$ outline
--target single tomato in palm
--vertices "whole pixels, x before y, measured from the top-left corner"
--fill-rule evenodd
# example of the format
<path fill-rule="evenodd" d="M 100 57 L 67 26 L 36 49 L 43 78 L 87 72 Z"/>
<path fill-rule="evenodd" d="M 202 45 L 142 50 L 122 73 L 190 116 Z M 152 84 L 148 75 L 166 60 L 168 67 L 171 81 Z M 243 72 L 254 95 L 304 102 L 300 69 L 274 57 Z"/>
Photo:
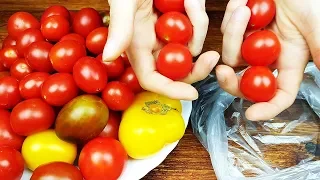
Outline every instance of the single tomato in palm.
<path fill-rule="evenodd" d="M 81 44 L 85 46 L 86 42 L 84 38 L 80 35 L 75 33 L 72 33 L 68 34 L 64 36 L 60 39 L 60 42 L 66 40 L 72 40 L 76 41 Z"/>
<path fill-rule="evenodd" d="M 68 163 L 64 162 L 52 162 L 40 166 L 38 167 L 34 170 L 30 180 L 43 180 L 49 177 L 53 179 L 60 180 L 64 179 L 65 180 L 83 180 L 83 177 L 79 169 L 76 167 Z"/>
<path fill-rule="evenodd" d="M 23 58 L 24 59 L 19 59 L 15 61 L 12 65 L 10 69 L 10 72 L 11 76 L 12 76 L 18 79 L 19 80 L 20 80 L 26 76 L 27 75 L 31 73 L 32 73 L 32 69 L 31 68 L 28 64 L 26 60 Z"/>
<path fill-rule="evenodd" d="M 31 28 L 38 29 L 40 28 L 40 24 L 38 20 L 31 14 L 27 12 L 17 12 L 10 16 L 10 17 L 8 20 L 7 25 L 7 29 L 8 33 L 11 37 L 15 39 L 25 30 Z"/>
<path fill-rule="evenodd" d="M 93 31 L 89 33 L 86 39 L 86 46 L 90 52 L 97 55 L 102 53 L 107 40 L 108 34 L 108 28 L 106 27 L 100 27 L 93 30 Z"/>
<path fill-rule="evenodd" d="M 191 40 L 193 33 L 193 27 L 188 17 L 181 13 L 177 12 L 168 12 L 159 17 L 159 18 L 156 23 L 155 28 L 156 33 L 159 39 L 166 43 L 177 43 L 185 45 L 186 44 Z"/>
<path fill-rule="evenodd" d="M 251 12 L 251 16 L 248 25 L 248 29 L 251 30 L 257 30 L 265 27 L 271 23 L 275 16 L 276 12 L 276 6 L 274 0 L 248 0 L 247 5 L 250 8 Z"/>
<path fill-rule="evenodd" d="M 49 77 L 51 75 L 45 72 L 34 72 L 25 76 L 19 83 L 19 90 L 22 97 L 22 98 L 26 99 L 41 98 L 41 89 L 42 85 L 46 79 L 47 80 Z"/>
<path fill-rule="evenodd" d="M 52 75 L 48 78 L 46 80 L 42 85 L 41 92 L 42 97 L 45 101 L 51 105 L 56 106 L 63 106 L 78 95 L 79 90 L 74 80 L 72 75 L 68 73 L 57 73 Z"/>
<path fill-rule="evenodd" d="M 15 78 L 11 76 L 7 76 L 0 79 L 0 108 L 3 109 L 10 109 L 12 108 L 21 101 L 21 98 L 19 90 L 19 81 Z"/>
<path fill-rule="evenodd" d="M 82 8 L 80 11 L 75 14 L 73 21 L 72 27 L 74 32 L 86 38 L 90 32 L 97 28 L 102 26 L 102 19 L 100 16 L 100 15 L 95 9 L 91 8 Z"/>
<path fill-rule="evenodd" d="M 20 180 L 23 174 L 24 170 L 24 160 L 20 152 L 13 148 L 9 147 L 0 147 L 0 179 L 5 180 Z"/>
<path fill-rule="evenodd" d="M 70 31 L 70 24 L 68 20 L 63 16 L 58 15 L 55 15 L 45 18 L 41 24 L 41 31 L 43 35 L 47 40 L 55 42 L 59 41 L 63 36 L 67 35 Z"/>
<path fill-rule="evenodd" d="M 109 111 L 109 115 L 108 119 L 107 124 L 104 129 L 100 134 L 99 136 L 102 137 L 110 137 L 116 139 L 118 139 L 119 125 L 120 127 L 121 115 L 117 112 L 113 111 Z"/>
<path fill-rule="evenodd" d="M 39 29 L 34 29 L 30 28 L 32 29 L 28 29 L 22 32 L 20 36 L 18 36 L 17 41 L 17 45 L 16 45 L 19 57 L 25 57 L 25 54 L 28 49 L 29 45 L 33 43 L 34 42 L 43 41 L 45 40 L 41 33 Z"/>
<path fill-rule="evenodd" d="M 48 42 L 44 41 L 37 41 L 39 42 L 35 42 L 29 45 L 28 49 L 26 52 L 25 57 L 27 62 L 31 68 L 32 69 L 35 71 L 43 72 L 47 72 L 49 73 L 53 71 L 53 68 L 49 58 L 49 53 L 53 45 Z"/>
<path fill-rule="evenodd" d="M 124 68 L 124 63 L 121 57 L 121 56 L 116 59 L 113 61 L 108 62 L 104 62 L 102 59 L 102 54 L 101 54 L 95 58 L 105 66 L 108 77 L 108 78 L 113 79 L 118 78 L 123 73 L 125 69 Z"/>
<path fill-rule="evenodd" d="M 121 174 L 123 170 L 125 164 L 128 158 L 126 152 L 120 142 L 112 138 L 102 137 L 98 137 L 88 142 L 84 147 L 80 153 L 79 160 L 79 168 L 83 175 L 86 180 L 92 180 L 105 179 L 107 176 L 109 180 L 116 180 Z"/>
<path fill-rule="evenodd" d="M 11 65 L 19 58 L 18 56 L 18 52 L 16 48 L 17 47 L 9 46 L 11 47 L 6 47 L 0 50 L 0 61 L 5 68 L 10 69 Z"/>
<path fill-rule="evenodd" d="M 119 81 L 124 83 L 128 85 L 127 86 L 135 93 L 138 93 L 142 91 L 143 91 L 143 90 L 140 84 L 132 67 L 128 67 L 121 76 Z"/>
<path fill-rule="evenodd" d="M 16 40 L 10 36 L 9 35 L 3 40 L 2 44 L 2 48 L 8 47 L 11 46 L 16 46 Z"/>
<path fill-rule="evenodd" d="M 165 13 L 174 11 L 179 12 L 185 12 L 184 1 L 185 0 L 154 0 L 154 4 L 155 6 L 160 12 Z"/>
<path fill-rule="evenodd" d="M 170 43 L 163 47 L 163 48 L 160 52 L 158 58 L 156 62 L 156 67 L 160 74 L 161 74 L 173 80 L 179 80 L 184 78 L 191 72 L 193 65 L 193 60 L 192 55 L 187 47 L 183 46 L 184 45 Z"/>
<path fill-rule="evenodd" d="M 266 102 L 270 100 L 275 96 L 277 89 L 277 84 L 276 79 L 272 72 L 266 67 L 260 66 L 253 66 L 246 70 L 241 79 L 240 85 L 240 89 L 245 98 L 253 102 Z"/>
<path fill-rule="evenodd" d="M 43 12 L 43 13 L 41 17 L 41 18 L 40 22 L 43 23 L 46 18 L 56 15 L 64 17 L 65 19 L 69 21 L 70 19 L 70 14 L 67 8 L 63 6 L 59 5 L 54 5 L 49 7 Z"/>

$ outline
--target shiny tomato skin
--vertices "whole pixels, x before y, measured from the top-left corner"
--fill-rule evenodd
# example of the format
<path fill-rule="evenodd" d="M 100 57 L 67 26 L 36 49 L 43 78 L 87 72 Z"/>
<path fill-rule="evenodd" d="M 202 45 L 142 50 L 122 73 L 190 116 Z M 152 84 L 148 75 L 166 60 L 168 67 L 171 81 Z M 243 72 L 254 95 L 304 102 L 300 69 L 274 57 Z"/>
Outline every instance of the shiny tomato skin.
<path fill-rule="evenodd" d="M 6 47 L 0 50 L 0 61 L 5 68 L 10 69 L 11 65 L 19 58 L 17 49 L 15 48 L 17 47 L 9 46 L 11 47 Z"/>
<path fill-rule="evenodd" d="M 128 56 L 127 58 L 127 54 L 125 52 L 121 54 L 121 56 L 124 62 L 125 67 L 130 67 L 131 66 Z"/>
<path fill-rule="evenodd" d="M 19 57 L 25 57 L 25 54 L 28 49 L 29 45 L 33 43 L 34 42 L 43 41 L 45 40 L 41 33 L 42 32 L 38 29 L 35 29 L 31 28 L 22 32 L 20 36 L 18 36 L 17 41 L 17 45 L 16 45 Z"/>
<path fill-rule="evenodd" d="M 181 12 L 185 12 L 184 1 L 185 0 L 154 0 L 154 4 L 155 6 L 160 12 L 165 13 L 174 11 Z"/>
<path fill-rule="evenodd" d="M 58 179 L 71 180 L 83 180 L 83 177 L 79 169 L 76 167 L 68 163 L 64 162 L 53 162 L 51 163 L 45 164 L 38 167 L 34 170 L 30 180 L 43 180 L 47 178 L 45 177 L 49 177 L 53 179 L 60 180 Z"/>
<path fill-rule="evenodd" d="M 20 80 L 26 76 L 27 75 L 31 73 L 32 73 L 32 69 L 31 68 L 28 64 L 26 60 L 23 58 L 16 60 L 12 65 L 10 69 L 10 72 L 11 76 L 15 77 L 16 79 Z"/>
<path fill-rule="evenodd" d="M 53 66 L 53 68 L 57 71 L 61 73 L 71 73 L 73 69 L 74 64 L 81 58 L 85 56 L 86 56 L 86 49 L 83 45 L 78 43 L 77 41 L 71 40 L 67 40 L 59 42 L 52 47 L 49 53 L 49 57 Z"/>
<path fill-rule="evenodd" d="M 7 29 L 8 33 L 12 38 L 16 39 L 24 30 L 31 28 L 38 29 L 40 28 L 40 24 L 38 20 L 31 14 L 27 12 L 17 12 L 10 16 L 9 20 L 8 18 Z"/>
<path fill-rule="evenodd" d="M 2 48 L 4 48 L 10 46 L 16 46 L 16 40 L 8 35 L 3 41 L 2 44 Z"/>
<path fill-rule="evenodd" d="M 271 23 L 275 16 L 276 12 L 276 6 L 274 0 L 248 0 L 247 5 L 250 8 L 251 12 L 251 16 L 248 25 L 248 29 L 251 30 L 258 30 L 265 27 Z"/>
<path fill-rule="evenodd" d="M 69 21 L 70 19 L 70 14 L 67 8 L 63 6 L 59 5 L 54 5 L 49 7 L 48 7 L 43 13 L 41 17 L 41 18 L 40 22 L 43 23 L 45 19 L 51 16 L 57 15 L 60 16 L 64 17 L 65 19 Z"/>
<path fill-rule="evenodd" d="M 56 106 L 63 106 L 78 95 L 79 90 L 74 80 L 72 75 L 68 73 L 57 73 L 52 75 L 42 84 L 41 93 L 42 97 L 45 101 L 51 105 Z"/>
<path fill-rule="evenodd" d="M 83 176 L 87 180 L 91 180 L 106 179 L 107 176 L 109 180 L 116 180 L 121 174 L 123 170 L 125 164 L 128 158 L 127 154 L 124 149 L 120 142 L 112 138 L 104 137 L 98 137 L 88 142 L 84 147 L 80 153 L 79 160 L 78 164 Z M 109 158 L 103 158 L 107 156 Z M 99 156 L 96 155 L 99 154 Z"/>
<path fill-rule="evenodd" d="M 0 179 L 5 180 L 20 180 L 23 174 L 24 170 L 24 161 L 22 156 L 20 152 L 13 148 L 9 147 L 0 147 L 0 162 L 3 162 L 1 163 L 0 164 Z"/>
<path fill-rule="evenodd" d="M 74 18 L 73 21 L 72 27 L 74 32 L 86 38 L 90 32 L 97 28 L 102 26 L 102 19 L 100 16 L 100 15 L 95 9 L 91 8 L 82 8 L 81 10 L 76 13 Z"/>
<path fill-rule="evenodd" d="M 0 79 L 0 108 L 3 109 L 11 109 L 17 104 L 21 101 L 21 98 L 19 90 L 19 81 L 15 78 L 11 76 L 7 76 Z"/>
<path fill-rule="evenodd" d="M 0 147 L 2 146 L 6 146 L 11 147 L 19 151 L 20 151 L 24 140 L 24 137 L 17 134 L 13 131 L 10 122 L 10 112 L 6 110 L 0 109 Z"/>
<path fill-rule="evenodd" d="M 34 72 L 25 76 L 19 83 L 19 90 L 22 97 L 22 98 L 26 99 L 41 98 L 41 87 L 45 80 L 49 78 L 50 74 L 45 72 Z"/>
<path fill-rule="evenodd" d="M 54 46 L 50 43 L 45 41 L 37 41 L 39 42 L 35 42 L 29 45 L 28 49 L 25 54 L 25 57 L 27 62 L 32 69 L 32 70 L 42 72 L 46 72 L 50 73 L 53 71 L 53 67 L 50 61 L 49 57 L 49 53 L 51 49 Z"/>
<path fill-rule="evenodd" d="M 87 93 L 93 94 L 96 93 L 101 92 L 105 87 L 107 83 L 108 79 L 107 73 L 106 70 L 101 63 L 94 58 L 92 57 L 83 57 L 76 62 L 73 68 L 73 77 L 76 83 L 79 88 Z"/>
<path fill-rule="evenodd" d="M 186 44 L 191 40 L 193 33 L 193 27 L 190 21 L 187 16 L 181 13 L 177 12 L 168 12 L 159 17 L 159 18 L 156 23 L 155 28 L 157 36 L 159 39 L 166 43 L 177 43 L 185 45 Z"/>
<path fill-rule="evenodd" d="M 123 111 L 127 109 L 132 103 L 134 99 L 135 95 L 134 94 L 128 86 L 124 83 L 117 81 L 112 81 L 107 84 L 105 88 L 102 92 L 102 98 L 110 109 L 116 111 Z"/>
<path fill-rule="evenodd" d="M 90 52 L 97 55 L 102 53 L 107 40 L 108 34 L 108 28 L 106 27 L 100 27 L 93 30 L 93 31 L 89 33 L 86 39 L 86 46 Z"/>
<path fill-rule="evenodd" d="M 52 107 L 47 103 L 44 100 L 36 98 L 37 99 L 31 99 L 25 100 L 16 105 L 11 112 L 10 121 L 13 131 L 19 135 L 24 136 L 28 136 L 35 133 L 43 131 L 49 129 L 54 122 L 55 118 L 55 113 L 53 107 Z"/>
<path fill-rule="evenodd" d="M 158 58 L 156 62 L 156 67 L 159 72 L 160 73 L 165 76 L 173 80 L 179 80 L 184 78 L 191 72 L 193 65 L 193 60 L 192 55 L 187 47 L 183 46 L 184 45 L 170 43 L 163 47 L 163 48 L 160 52 Z"/>
<path fill-rule="evenodd" d="M 46 39 L 50 41 L 55 42 L 59 41 L 63 36 L 67 35 L 70 31 L 70 25 L 68 20 L 62 16 L 57 15 L 53 15 L 43 20 L 42 24 L 41 25 L 41 32 Z"/>
<path fill-rule="evenodd" d="M 86 42 L 84 38 L 80 35 L 75 33 L 72 33 L 68 34 L 64 36 L 60 39 L 60 42 L 66 40 L 72 40 L 76 41 L 81 44 L 85 46 Z"/>
<path fill-rule="evenodd" d="M 106 69 L 107 74 L 109 79 L 115 79 L 121 76 L 125 69 L 124 67 L 124 63 L 121 57 L 121 56 L 114 60 L 115 61 L 106 62 L 102 61 L 102 54 L 101 54 L 95 58 L 104 65 Z"/>
<path fill-rule="evenodd" d="M 275 76 L 272 73 L 267 67 L 259 66 L 253 66 L 246 70 L 242 77 L 240 84 L 240 90 L 247 100 L 254 102 L 266 102 L 270 100 L 274 97 L 277 90 L 277 84 Z"/>
<path fill-rule="evenodd" d="M 268 66 L 270 65 L 277 60 L 280 54 L 281 50 L 281 46 L 280 42 L 275 34 L 271 31 L 267 30 L 262 30 L 264 31 L 257 31 L 252 34 L 245 39 L 242 45 L 242 46 L 241 50 L 243 59 L 250 65 L 253 66 Z"/>
<path fill-rule="evenodd" d="M 143 91 L 143 90 L 140 84 L 132 67 L 128 67 L 121 76 L 119 80 L 119 81 L 124 83 L 128 85 L 127 86 L 135 93 L 138 93 L 142 91 Z"/>
<path fill-rule="evenodd" d="M 113 111 L 109 111 L 109 117 L 107 123 L 107 124 L 104 129 L 100 134 L 99 136 L 102 137 L 110 137 L 118 140 L 118 133 L 121 119 L 121 115 L 117 112 Z"/>

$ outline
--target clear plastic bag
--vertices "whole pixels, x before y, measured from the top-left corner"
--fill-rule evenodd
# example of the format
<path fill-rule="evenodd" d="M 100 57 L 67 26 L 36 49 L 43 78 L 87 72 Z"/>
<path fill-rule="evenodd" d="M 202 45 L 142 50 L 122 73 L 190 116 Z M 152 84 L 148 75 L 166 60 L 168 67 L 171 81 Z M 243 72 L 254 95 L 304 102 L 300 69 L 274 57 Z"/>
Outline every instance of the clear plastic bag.
<path fill-rule="evenodd" d="M 215 173 L 219 180 L 316 180 L 320 179 L 320 137 L 320 75 L 319 71 L 313 63 L 309 63 L 305 70 L 305 75 L 295 104 L 291 107 L 280 114 L 272 120 L 256 122 L 250 121 L 245 118 L 244 113 L 250 103 L 246 101 L 232 96 L 221 89 L 213 75 L 195 85 L 199 92 L 199 99 L 193 102 L 193 111 L 191 115 L 191 120 L 193 131 L 204 147 L 208 150 Z"/>

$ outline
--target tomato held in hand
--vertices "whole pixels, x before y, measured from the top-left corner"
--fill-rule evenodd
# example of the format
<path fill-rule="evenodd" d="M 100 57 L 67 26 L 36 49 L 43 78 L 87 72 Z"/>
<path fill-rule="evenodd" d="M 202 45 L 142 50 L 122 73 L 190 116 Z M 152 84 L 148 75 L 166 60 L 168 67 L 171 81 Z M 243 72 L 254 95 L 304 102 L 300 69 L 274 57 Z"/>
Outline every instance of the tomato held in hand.
<path fill-rule="evenodd" d="M 97 55 L 98 54 L 102 53 L 107 40 L 108 34 L 108 28 L 106 27 L 100 27 L 93 30 L 93 31 L 89 33 L 86 39 L 86 46 L 90 52 Z"/>
<path fill-rule="evenodd" d="M 86 180 L 95 180 L 106 179 L 106 176 L 110 180 L 116 180 L 121 174 L 128 157 L 123 147 L 120 142 L 112 138 L 103 137 L 99 137 L 92 140 L 85 145 L 80 154 L 79 159 L 79 168 L 83 175 Z"/>
<path fill-rule="evenodd" d="M 71 73 L 73 69 L 74 64 L 81 58 L 85 56 L 86 56 L 86 50 L 85 46 L 82 45 L 75 41 L 71 40 L 67 40 L 59 42 L 52 47 L 50 51 L 49 56 L 50 59 L 54 69 L 59 72 L 64 73 Z"/>
<path fill-rule="evenodd" d="M 83 180 L 83 177 L 79 169 L 76 167 L 68 163 L 64 162 L 54 162 L 50 163 L 42 165 L 35 169 L 32 175 L 30 180 L 43 180 L 49 177 L 56 180 L 63 180 L 61 179 L 68 180 Z"/>
<path fill-rule="evenodd" d="M 60 42 L 66 40 L 72 40 L 76 41 L 81 44 L 85 46 L 86 43 L 84 38 L 80 35 L 75 33 L 72 33 L 68 34 L 64 36 L 60 39 Z"/>
<path fill-rule="evenodd" d="M 113 81 L 109 83 L 108 83 L 104 90 L 102 92 L 102 98 L 106 103 L 108 107 L 112 110 L 117 111 L 121 111 L 125 110 L 130 106 L 134 99 L 134 94 L 127 85 L 121 82 L 117 81 Z"/>
<path fill-rule="evenodd" d="M 24 161 L 20 153 L 21 152 L 19 152 L 13 148 L 9 147 L 0 147 L 0 179 L 5 180 L 20 180 L 22 176 L 24 169 Z"/>
<path fill-rule="evenodd" d="M 70 30 L 70 25 L 68 20 L 62 16 L 57 15 L 53 15 L 43 20 L 43 21 L 41 24 L 41 31 L 43 35 L 47 40 L 55 42 L 59 41 L 62 37 L 68 34 Z"/>
<path fill-rule="evenodd" d="M 253 102 L 266 102 L 272 99 L 275 95 L 277 88 L 277 84 L 275 76 L 272 73 L 267 67 L 259 66 L 254 66 L 246 70 L 242 77 L 240 84 L 240 89 L 245 98 Z"/>
<path fill-rule="evenodd" d="M 10 72 L 11 76 L 12 76 L 18 79 L 19 80 L 20 80 L 26 76 L 27 75 L 31 73 L 32 73 L 32 69 L 31 68 L 28 64 L 25 59 L 19 59 L 15 61 L 12 65 L 10 69 Z"/>
<path fill-rule="evenodd" d="M 11 65 L 18 59 L 18 52 L 16 48 L 17 47 L 9 46 L 11 47 L 6 47 L 0 50 L 0 63 L 2 63 L 5 68 L 10 69 Z"/>
<path fill-rule="evenodd" d="M 25 138 L 15 133 L 12 129 L 10 122 L 10 112 L 6 110 L 0 109 L 0 147 L 2 146 L 6 146 L 11 147 L 19 151 L 21 150 L 22 144 Z"/>
<path fill-rule="evenodd" d="M 42 84 L 41 93 L 42 97 L 45 101 L 51 105 L 56 106 L 63 106 L 78 95 L 79 90 L 74 80 L 72 75 L 67 73 L 57 73 L 52 75 Z"/>
<path fill-rule="evenodd" d="M 31 68 L 32 69 L 36 71 L 43 72 L 47 72 L 49 73 L 53 71 L 53 68 L 49 58 L 49 53 L 53 45 L 48 42 L 44 41 L 41 41 L 37 42 L 31 43 L 25 55 L 27 62 Z"/>
<path fill-rule="evenodd" d="M 264 31 L 259 31 L 255 32 L 246 38 L 242 45 L 242 50 L 241 48 L 243 58 L 249 65 L 254 66 L 268 66 L 270 65 L 277 60 L 280 54 L 281 49 L 281 45 L 276 35 L 272 32 L 267 30 L 262 30 Z"/>
<path fill-rule="evenodd" d="M 41 23 L 43 23 L 45 19 L 51 16 L 58 15 L 63 17 L 67 20 L 69 21 L 70 19 L 70 15 L 68 9 L 66 7 L 59 5 L 54 5 L 49 7 L 43 12 L 43 13 L 41 17 Z"/>
<path fill-rule="evenodd" d="M 160 73 L 165 76 L 173 80 L 179 80 L 184 78 L 191 72 L 193 65 L 193 60 L 192 55 L 187 47 L 183 46 L 184 45 L 170 43 L 163 47 L 163 48 L 160 52 L 158 58 L 156 62 L 156 67 L 159 72 Z"/>
<path fill-rule="evenodd" d="M 143 90 L 138 80 L 132 67 L 128 67 L 125 71 L 120 78 L 120 82 L 122 82 L 126 84 L 127 84 L 127 85 L 134 93 L 138 93 L 142 91 L 143 91 Z"/>
<path fill-rule="evenodd" d="M 25 57 L 25 54 L 28 49 L 28 46 L 34 42 L 43 41 L 45 40 L 41 33 L 41 31 L 37 29 L 31 29 L 33 28 L 29 29 L 28 29 L 22 32 L 20 36 L 18 36 L 17 41 L 17 49 L 19 57 Z"/>
<path fill-rule="evenodd" d="M 102 91 L 105 87 L 107 83 L 108 79 L 106 70 L 100 62 L 95 59 L 91 57 L 83 57 L 76 62 L 73 68 L 73 77 L 75 81 L 79 88 L 88 93 L 97 93 Z"/>
<path fill-rule="evenodd" d="M 154 4 L 155 6 L 160 12 L 165 13 L 174 11 L 181 12 L 185 12 L 184 1 L 185 0 L 154 0 Z"/>
<path fill-rule="evenodd" d="M 21 96 L 25 99 L 40 98 L 41 98 L 41 87 L 45 80 L 49 78 L 50 74 L 43 72 L 35 72 L 25 76 L 20 82 L 19 84 L 19 88 Z"/>
<path fill-rule="evenodd" d="M 114 60 L 115 61 L 106 62 L 102 61 L 102 54 L 101 54 L 95 58 L 104 65 L 106 69 L 107 74 L 109 79 L 115 79 L 119 77 L 124 71 L 124 63 L 121 57 L 121 56 Z"/>
<path fill-rule="evenodd" d="M 78 12 L 76 13 L 74 18 L 73 21 L 72 27 L 75 33 L 76 33 L 86 38 L 90 32 L 97 28 L 102 26 L 102 19 L 100 16 L 100 15 L 95 9 L 91 8 L 83 8 Z"/>
<path fill-rule="evenodd" d="M 16 46 L 16 40 L 8 35 L 3 41 L 2 44 L 2 48 L 8 47 L 11 46 Z"/>
<path fill-rule="evenodd" d="M 156 33 L 159 39 L 166 43 L 177 43 L 185 45 L 186 44 L 191 40 L 193 33 L 193 27 L 188 17 L 181 13 L 177 12 L 170 12 L 163 14 L 157 21 L 155 27 Z"/>
<path fill-rule="evenodd" d="M 7 76 L 0 79 L 0 108 L 5 109 L 10 109 L 12 108 L 21 101 L 21 98 L 19 90 L 19 81 L 15 78 L 11 76 Z"/>
<path fill-rule="evenodd" d="M 9 20 L 8 18 L 7 29 L 8 33 L 12 38 L 16 39 L 24 30 L 31 28 L 38 29 L 40 28 L 40 24 L 38 20 L 31 14 L 27 12 L 17 12 L 10 16 Z"/>
<path fill-rule="evenodd" d="M 120 114 L 116 112 L 112 111 L 109 111 L 109 117 L 107 123 L 107 124 L 102 132 L 101 132 L 99 136 L 102 137 L 110 137 L 116 139 L 118 139 L 118 134 L 121 118 Z"/>
<path fill-rule="evenodd" d="M 250 8 L 251 12 L 251 16 L 248 25 L 248 29 L 251 30 L 257 30 L 265 27 L 271 23 L 276 13 L 276 6 L 274 0 L 248 0 L 247 5 Z"/>

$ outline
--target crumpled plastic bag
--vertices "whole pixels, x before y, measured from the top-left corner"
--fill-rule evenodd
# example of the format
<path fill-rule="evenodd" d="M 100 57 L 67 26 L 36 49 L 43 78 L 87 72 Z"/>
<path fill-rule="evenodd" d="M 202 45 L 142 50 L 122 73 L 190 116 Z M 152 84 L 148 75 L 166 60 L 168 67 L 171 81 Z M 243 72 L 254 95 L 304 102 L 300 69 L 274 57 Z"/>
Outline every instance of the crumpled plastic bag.
<path fill-rule="evenodd" d="M 250 103 L 242 99 L 237 98 L 222 90 L 216 80 L 215 76 L 211 75 L 209 77 L 195 85 L 199 92 L 199 99 L 193 102 L 193 110 L 191 116 L 191 122 L 194 133 L 209 153 L 216 176 L 220 180 L 320 180 L 320 107 L 320 75 L 319 71 L 313 63 L 309 63 L 305 70 L 305 75 L 298 94 L 294 107 L 289 108 L 271 120 L 255 122 L 246 119 L 244 113 Z"/>

